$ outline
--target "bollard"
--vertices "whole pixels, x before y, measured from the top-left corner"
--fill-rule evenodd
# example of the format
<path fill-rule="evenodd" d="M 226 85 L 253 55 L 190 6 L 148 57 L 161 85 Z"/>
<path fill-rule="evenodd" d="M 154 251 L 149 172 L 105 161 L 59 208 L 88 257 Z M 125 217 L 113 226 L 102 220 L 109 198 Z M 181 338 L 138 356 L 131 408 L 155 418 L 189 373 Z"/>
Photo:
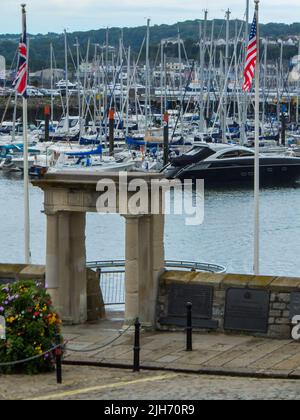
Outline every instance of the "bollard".
<path fill-rule="evenodd" d="M 193 329 L 192 324 L 192 303 L 187 303 L 187 307 L 186 305 L 187 311 L 187 319 L 186 338 L 186 351 L 189 352 L 193 351 L 192 338 L 192 333 Z"/>
<path fill-rule="evenodd" d="M 140 370 L 140 329 L 141 325 L 139 321 L 139 318 L 137 318 L 135 322 L 135 331 L 134 350 L 134 354 L 133 371 L 135 372 L 139 372 Z"/>
<path fill-rule="evenodd" d="M 57 384 L 62 384 L 62 351 L 61 347 L 57 347 L 55 351 L 56 365 L 56 370 Z M 56 334 L 55 339 L 56 337 L 56 344 L 57 346 L 61 344 L 61 338 L 60 334 Z"/>

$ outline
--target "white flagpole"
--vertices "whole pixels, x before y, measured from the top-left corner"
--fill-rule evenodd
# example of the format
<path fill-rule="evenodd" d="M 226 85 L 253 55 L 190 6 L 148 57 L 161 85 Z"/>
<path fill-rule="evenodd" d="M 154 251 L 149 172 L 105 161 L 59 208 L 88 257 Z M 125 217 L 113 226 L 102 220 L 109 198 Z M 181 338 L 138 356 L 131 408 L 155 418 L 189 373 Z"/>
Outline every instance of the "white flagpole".
<path fill-rule="evenodd" d="M 27 98 L 23 97 L 23 157 L 24 161 L 23 165 L 24 173 L 24 242 L 25 260 L 25 264 L 30 264 L 31 259 L 30 246 L 30 219 L 29 196 L 29 174 L 28 151 L 28 132 L 27 134 L 28 126 L 28 119 L 27 102 Z M 25 33 L 26 27 L 26 5 L 22 4 L 22 26 L 23 33 Z M 28 65 L 28 56 L 27 58 L 27 67 Z M 27 70 L 28 72 L 28 66 Z"/>
<path fill-rule="evenodd" d="M 259 0 L 255 0 L 255 7 L 257 23 L 257 57 L 255 73 L 255 189 L 254 193 L 255 197 L 255 215 L 254 238 L 254 274 L 259 276 L 260 272 L 260 169 L 259 146 L 259 133 L 260 123 L 259 119 L 260 117 L 259 113 L 260 109 L 260 57 L 259 40 L 260 42 L 259 33 Z"/>

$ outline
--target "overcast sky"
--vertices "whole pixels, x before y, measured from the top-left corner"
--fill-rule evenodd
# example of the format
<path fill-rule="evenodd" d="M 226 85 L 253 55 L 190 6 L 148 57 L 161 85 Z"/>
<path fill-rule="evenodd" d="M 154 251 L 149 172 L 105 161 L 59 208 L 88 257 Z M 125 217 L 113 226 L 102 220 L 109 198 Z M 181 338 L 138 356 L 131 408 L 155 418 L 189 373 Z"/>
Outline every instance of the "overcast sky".
<path fill-rule="evenodd" d="M 232 12 L 232 19 L 243 18 L 245 10 L 246 0 L 112 0 L 27 0 L 28 22 L 28 32 L 35 33 L 60 32 L 65 28 L 72 32 L 116 26 L 123 27 L 145 25 L 145 17 L 150 17 L 153 24 L 172 23 L 189 19 L 196 19 L 203 16 L 203 9 L 207 8 L 209 12 L 209 19 L 224 17 L 225 9 L 229 7 Z M 280 22 L 291 23 L 300 20 L 300 0 L 261 0 L 261 22 Z M 0 0 L 1 13 L 0 18 L 0 33 L 20 33 L 20 0 Z M 251 8 L 251 15 L 254 8 L 254 2 L 250 0 Z"/>

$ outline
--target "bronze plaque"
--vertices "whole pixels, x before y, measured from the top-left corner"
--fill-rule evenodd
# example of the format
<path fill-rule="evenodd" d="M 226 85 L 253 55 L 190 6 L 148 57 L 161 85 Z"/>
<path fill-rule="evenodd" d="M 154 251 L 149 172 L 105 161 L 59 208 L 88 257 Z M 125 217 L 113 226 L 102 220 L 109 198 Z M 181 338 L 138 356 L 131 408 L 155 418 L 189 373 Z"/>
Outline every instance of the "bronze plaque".
<path fill-rule="evenodd" d="M 198 285 L 183 285 L 173 284 L 169 287 L 168 300 L 168 315 L 176 317 L 182 317 L 186 318 L 187 311 L 186 306 L 189 302 L 193 304 L 193 318 L 208 319 L 212 319 L 213 303 L 213 294 L 214 290 L 213 287 L 209 287 Z"/>
<path fill-rule="evenodd" d="M 224 330 L 230 330 L 243 331 L 247 332 L 262 333 L 266 334 L 268 331 L 268 327 L 270 303 L 270 292 L 262 290 L 256 290 L 232 288 L 227 290 L 225 310 Z"/>

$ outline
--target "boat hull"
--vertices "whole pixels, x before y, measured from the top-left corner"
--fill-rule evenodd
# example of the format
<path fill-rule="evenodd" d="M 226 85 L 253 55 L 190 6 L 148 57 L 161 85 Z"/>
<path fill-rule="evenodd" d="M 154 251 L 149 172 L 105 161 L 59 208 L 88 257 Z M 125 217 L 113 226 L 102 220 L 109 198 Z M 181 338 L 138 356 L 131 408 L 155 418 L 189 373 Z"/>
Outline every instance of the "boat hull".
<path fill-rule="evenodd" d="M 203 164 L 197 165 L 198 164 L 183 168 L 174 168 L 175 172 L 171 178 L 188 179 L 204 179 L 206 184 L 212 184 L 214 185 L 238 183 L 248 184 L 254 182 L 254 165 L 253 161 L 248 163 L 244 162 L 240 164 L 221 163 L 211 166 Z M 273 162 L 268 159 L 260 162 L 260 185 L 269 185 L 290 184 L 300 180 L 300 159 L 298 162 L 294 162 L 287 159 L 284 161 Z M 170 177 L 171 171 L 169 170 L 166 176 Z"/>

